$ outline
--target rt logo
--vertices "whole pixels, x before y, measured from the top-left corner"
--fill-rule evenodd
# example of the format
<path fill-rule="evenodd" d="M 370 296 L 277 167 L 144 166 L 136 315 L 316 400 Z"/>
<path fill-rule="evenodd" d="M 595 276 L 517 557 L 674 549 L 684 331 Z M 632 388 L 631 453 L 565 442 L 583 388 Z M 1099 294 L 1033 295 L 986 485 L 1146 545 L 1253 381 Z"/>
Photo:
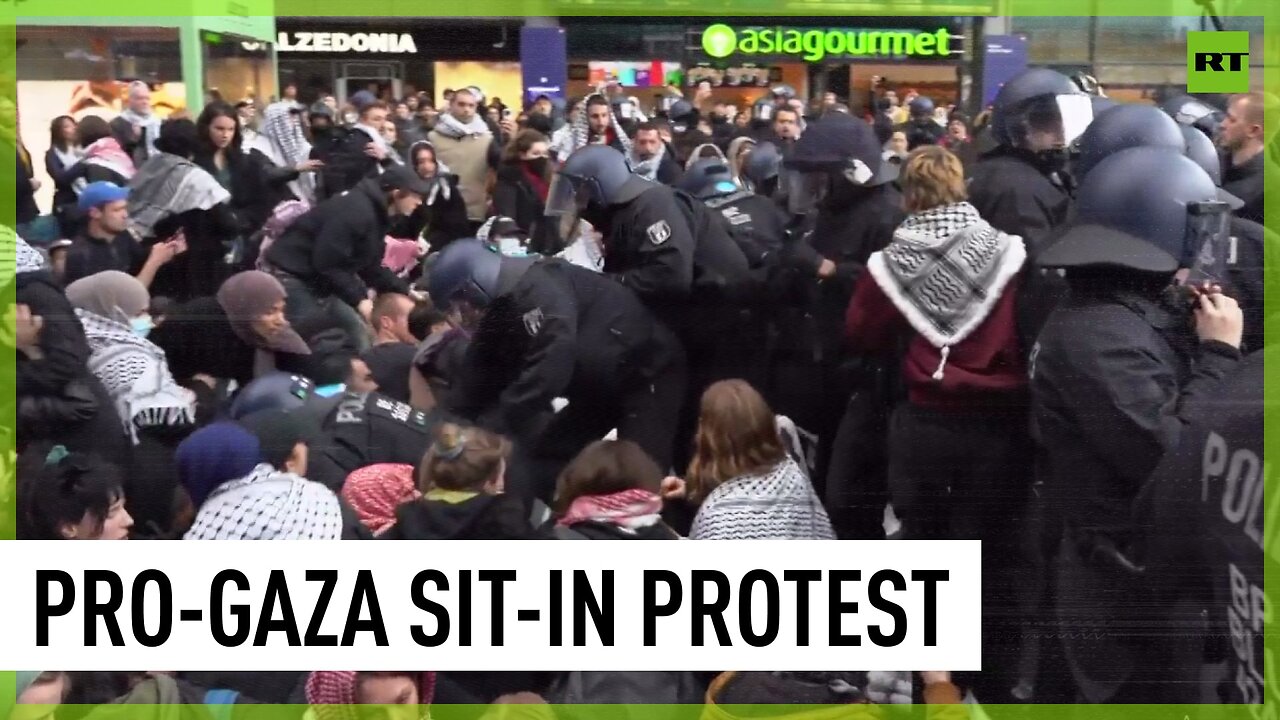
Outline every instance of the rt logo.
<path fill-rule="evenodd" d="M 1230 31 L 1224 32 L 1188 31 L 1187 36 L 1187 88 L 1189 93 L 1244 93 L 1250 90 L 1249 67 L 1249 37 L 1246 31 Z"/>

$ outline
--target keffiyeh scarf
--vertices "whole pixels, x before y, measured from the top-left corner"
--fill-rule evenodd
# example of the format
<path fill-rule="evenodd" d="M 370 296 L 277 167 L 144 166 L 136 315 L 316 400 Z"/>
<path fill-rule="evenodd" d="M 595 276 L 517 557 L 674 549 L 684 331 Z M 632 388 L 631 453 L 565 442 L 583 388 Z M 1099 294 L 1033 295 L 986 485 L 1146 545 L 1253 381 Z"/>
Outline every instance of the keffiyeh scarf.
<path fill-rule="evenodd" d="M 133 161 L 128 154 L 124 152 L 118 141 L 113 137 L 105 137 L 93 143 L 84 149 L 84 156 L 83 163 L 100 166 L 112 171 L 128 181 L 132 180 L 137 170 Z"/>
<path fill-rule="evenodd" d="M 634 148 L 629 158 L 633 173 L 645 179 L 656 182 L 657 180 L 657 173 L 666 153 L 666 148 L 665 143 L 659 145 L 658 153 L 653 157 L 645 160 L 638 159 L 634 153 Z"/>
<path fill-rule="evenodd" d="M 165 153 L 160 153 L 146 162 L 130 183 L 128 206 L 131 227 L 142 237 L 149 237 L 157 223 L 170 216 L 193 210 L 208 210 L 216 205 L 230 200 L 230 193 L 208 172 L 186 159 Z"/>
<path fill-rule="evenodd" d="M 366 527 L 376 535 L 395 524 L 395 510 L 402 504 L 420 498 L 421 494 L 416 487 L 413 475 L 414 469 L 411 465 L 389 464 L 377 464 L 358 469 L 349 475 L 341 490 L 341 495 Z"/>
<path fill-rule="evenodd" d="M 15 246 L 15 273 L 37 272 L 45 268 L 45 258 L 40 252 L 31 246 L 11 228 L 4 226 L 0 226 L 0 251 L 6 251 L 10 244 Z M 12 277 L 13 273 L 5 273 L 4 278 Z"/>
<path fill-rule="evenodd" d="M 943 370 L 950 347 L 964 340 L 986 319 L 1006 286 L 1018 273 L 1026 260 L 1026 252 L 1021 238 L 1002 233 L 983 220 L 971 204 L 963 202 L 941 206 L 908 216 L 894 233 L 891 244 L 869 258 L 868 269 L 879 286 L 917 332 L 943 351 L 939 374 Z"/>
<path fill-rule="evenodd" d="M 596 95 L 583 99 L 583 110 L 571 125 L 567 136 L 568 140 L 567 146 L 551 148 L 557 152 L 558 159 L 563 161 L 573 152 L 590 143 L 590 127 L 586 112 L 587 103 Z M 611 127 L 622 145 L 624 154 L 630 158 L 632 154 L 632 145 L 631 140 L 623 130 L 616 116 L 611 110 L 610 115 Z"/>
<path fill-rule="evenodd" d="M 567 527 L 584 522 L 591 522 L 613 526 L 623 531 L 632 532 L 655 525 L 661 521 L 662 499 L 656 494 L 640 489 L 631 489 L 609 495 L 583 496 L 575 499 L 563 516 L 557 521 L 557 525 Z"/>
<path fill-rule="evenodd" d="M 147 144 L 146 149 L 146 155 L 148 159 L 157 155 L 158 151 L 155 147 L 155 142 L 160 135 L 161 121 L 152 111 L 145 115 L 137 113 L 130 108 L 127 108 L 119 115 L 130 123 L 141 127 Z"/>
<path fill-rule="evenodd" d="M 268 105 L 264 110 L 260 132 L 244 146 L 246 151 L 256 149 L 279 167 L 295 168 L 310 157 L 312 147 L 305 137 L 297 111 L 303 107 L 295 102 L 283 101 Z M 313 173 L 302 173 L 287 185 L 295 197 L 309 205 L 313 205 L 315 201 L 315 177 Z"/>
<path fill-rule="evenodd" d="M 354 671 L 317 671 L 309 674 L 305 684 L 305 696 L 317 720 L 357 720 L 368 715 L 355 706 L 358 702 L 356 693 L 359 674 Z M 419 706 L 429 705 L 433 699 L 435 684 L 435 674 L 431 672 L 421 672 L 418 677 Z"/>
<path fill-rule="evenodd" d="M 246 477 L 224 483 L 212 492 L 202 505 L 191 528 L 183 538 L 190 540 L 337 540 L 341 538 L 342 520 L 337 496 L 326 487 L 293 474 L 278 471 L 269 464 L 260 464 Z"/>
<path fill-rule="evenodd" d="M 828 516 L 803 470 L 790 456 L 769 471 L 764 474 L 742 476 L 725 482 L 710 493 L 699 510 L 689 535 L 693 539 L 836 539 Z"/>
<path fill-rule="evenodd" d="M 178 385 L 171 375 L 164 352 L 153 343 L 134 334 L 127 324 L 78 308 L 74 311 L 82 323 L 91 353 L 87 368 L 103 385 L 115 403 L 117 411 L 132 442 L 138 444 L 138 430 L 149 427 L 191 424 L 195 422 L 195 397 L 190 391 Z"/>
<path fill-rule="evenodd" d="M 492 132 L 487 123 L 478 115 L 474 117 L 468 122 L 464 123 L 449 113 L 439 115 L 434 129 L 445 136 L 455 139 L 471 136 L 491 135 Z"/>

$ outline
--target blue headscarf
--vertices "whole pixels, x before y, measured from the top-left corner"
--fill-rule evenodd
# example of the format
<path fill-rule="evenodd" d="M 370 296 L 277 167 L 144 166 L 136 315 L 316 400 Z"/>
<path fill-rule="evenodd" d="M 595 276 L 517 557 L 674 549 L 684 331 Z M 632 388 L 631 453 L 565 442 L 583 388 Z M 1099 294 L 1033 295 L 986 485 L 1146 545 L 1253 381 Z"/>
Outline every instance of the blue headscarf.
<path fill-rule="evenodd" d="M 180 444 L 175 456 L 178 466 L 180 480 L 196 508 L 200 507 L 208 496 L 219 486 L 226 482 L 248 476 L 263 459 L 259 440 L 247 430 L 234 422 L 216 422 L 193 433 Z"/>

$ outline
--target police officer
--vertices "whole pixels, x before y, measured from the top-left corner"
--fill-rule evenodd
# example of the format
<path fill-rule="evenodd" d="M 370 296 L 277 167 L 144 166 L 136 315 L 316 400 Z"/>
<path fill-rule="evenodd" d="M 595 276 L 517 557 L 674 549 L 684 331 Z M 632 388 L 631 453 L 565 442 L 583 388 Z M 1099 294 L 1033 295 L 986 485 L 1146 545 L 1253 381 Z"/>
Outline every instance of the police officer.
<path fill-rule="evenodd" d="M 763 264 L 766 255 L 781 250 L 786 233 L 787 217 L 773 201 L 740 186 L 734 179 L 732 171 L 723 160 L 708 158 L 696 162 L 688 168 L 677 187 L 700 201 L 723 217 L 739 246 L 744 248 L 752 265 Z"/>
<path fill-rule="evenodd" d="M 430 296 L 442 307 L 455 307 L 464 318 L 475 318 L 463 376 L 451 395 L 455 411 L 513 439 L 521 458 L 508 469 L 508 482 L 513 491 L 550 500 L 559 469 L 586 445 L 617 428 L 619 438 L 637 441 L 663 468 L 670 466 L 674 436 L 673 420 L 679 411 L 685 392 L 684 360 L 679 342 L 630 291 L 604 276 L 553 258 L 504 258 L 475 241 L 459 241 L 447 247 L 429 269 Z M 568 405 L 557 411 L 552 401 L 566 399 Z"/>
<path fill-rule="evenodd" d="M 982 154 L 972 174 L 969 186 L 970 200 L 982 217 L 1002 232 L 1023 237 L 1029 256 L 1028 271 L 1020 291 L 1021 333 L 1029 346 L 1062 291 L 1060 279 L 1034 270 L 1036 260 L 1052 230 L 1065 221 L 1070 202 L 1069 179 L 1066 173 L 1067 149 L 1092 118 L 1089 98 L 1063 74 L 1044 68 L 1030 68 L 1003 84 L 993 103 L 990 131 L 996 148 Z"/>
<path fill-rule="evenodd" d="M 782 184 L 779 180 L 783 164 L 783 158 L 777 146 L 770 142 L 765 141 L 756 144 L 748 153 L 742 164 L 741 175 L 745 187 L 757 195 L 772 199 L 781 209 L 786 207 Z"/>
<path fill-rule="evenodd" d="M 777 344 L 788 352 L 778 358 L 772 386 L 778 389 L 778 410 L 820 439 L 816 478 L 825 479 L 828 492 L 864 483 L 862 469 L 883 459 L 885 398 L 870 405 L 879 420 L 869 424 L 881 430 L 878 443 L 875 430 L 859 433 L 865 448 L 853 442 L 841 448 L 840 472 L 826 470 L 837 430 L 849 406 L 848 401 L 855 388 L 866 389 L 871 379 L 881 377 L 872 364 L 854 369 L 843 357 L 843 321 L 856 281 L 871 254 L 886 247 L 904 216 L 901 193 L 880 175 L 881 147 L 871 127 L 861 119 L 834 112 L 811 124 L 797 144 L 793 155 L 786 160 L 789 205 L 793 215 L 811 215 L 813 219 L 807 242 L 819 256 L 816 279 L 808 282 L 808 297 L 801 311 L 782 327 L 788 332 Z M 882 475 L 868 481 L 883 486 Z M 826 479 L 836 473 L 840 479 Z"/>
<path fill-rule="evenodd" d="M 1188 95 L 1182 95 L 1170 98 L 1161 104 L 1161 109 L 1172 117 L 1179 124 L 1195 128 L 1211 140 L 1215 138 L 1222 123 L 1226 116 L 1224 112 L 1202 101 Z"/>
<path fill-rule="evenodd" d="M 1158 675 L 1138 679 L 1160 687 L 1161 703 L 1268 704 L 1280 703 L 1280 688 L 1264 679 L 1264 638 L 1274 633 L 1274 616 L 1264 601 L 1264 575 L 1276 570 L 1278 560 L 1274 545 L 1265 543 L 1262 522 L 1268 465 L 1263 463 L 1264 415 L 1275 407 L 1263 394 L 1265 367 L 1278 359 L 1272 350 L 1247 356 L 1219 388 L 1220 400 L 1205 408 L 1204 416 L 1187 430 L 1177 453 L 1172 453 L 1145 485 L 1134 512 L 1148 527 L 1142 539 L 1142 563 L 1150 577 L 1158 615 L 1148 625 L 1160 646 L 1148 657 L 1158 657 Z"/>
<path fill-rule="evenodd" d="M 934 101 L 926 96 L 918 96 L 909 103 L 909 118 L 901 129 L 905 131 L 909 149 L 913 150 L 921 145 L 936 144 L 945 133 L 945 128 L 938 124 L 934 118 L 935 106 Z"/>
<path fill-rule="evenodd" d="M 1137 147 L 1117 152 L 1090 170 L 1079 190 L 1076 215 L 1069 229 L 1038 258 L 1043 266 L 1063 269 L 1071 292 L 1049 317 L 1030 356 L 1034 432 L 1042 448 L 1046 504 L 1056 510 L 1065 529 L 1056 569 L 1056 612 L 1066 656 L 1081 702 L 1154 702 L 1125 685 L 1136 662 L 1150 662 L 1139 639 L 1122 631 L 1140 624 L 1151 607 L 1142 602 L 1145 578 L 1134 557 L 1134 527 L 1130 510 L 1137 491 L 1167 453 L 1181 445 L 1184 428 L 1220 390 L 1222 378 L 1238 364 L 1243 320 L 1238 305 L 1216 287 L 1180 288 L 1172 284 L 1188 245 L 1199 247 L 1226 224 L 1205 219 L 1224 212 L 1211 179 L 1190 160 L 1168 148 Z"/>
<path fill-rule="evenodd" d="M 1182 125 L 1187 157 L 1202 168 L 1219 188 L 1219 199 L 1227 203 L 1233 211 L 1229 221 L 1227 243 L 1224 248 L 1210 248 L 1212 252 L 1205 258 L 1208 272 L 1223 281 L 1224 288 L 1238 299 L 1244 314 L 1244 336 L 1242 348 L 1247 354 L 1262 349 L 1264 342 L 1265 291 L 1265 256 L 1280 249 L 1280 237 L 1257 222 L 1237 216 L 1234 212 L 1243 206 L 1243 201 L 1222 188 L 1221 167 L 1217 153 L 1210 139 L 1194 126 Z"/>

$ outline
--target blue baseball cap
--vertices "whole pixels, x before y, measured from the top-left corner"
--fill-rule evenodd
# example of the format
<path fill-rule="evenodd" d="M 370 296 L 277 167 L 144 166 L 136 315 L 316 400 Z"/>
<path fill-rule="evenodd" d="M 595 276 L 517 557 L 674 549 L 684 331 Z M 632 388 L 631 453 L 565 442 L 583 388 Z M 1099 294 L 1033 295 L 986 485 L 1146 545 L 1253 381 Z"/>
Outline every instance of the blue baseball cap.
<path fill-rule="evenodd" d="M 127 199 L 130 191 L 111 182 L 99 181 L 88 184 L 81 193 L 78 200 L 78 209 L 82 212 L 87 212 L 90 208 L 100 207 L 105 204 Z"/>

